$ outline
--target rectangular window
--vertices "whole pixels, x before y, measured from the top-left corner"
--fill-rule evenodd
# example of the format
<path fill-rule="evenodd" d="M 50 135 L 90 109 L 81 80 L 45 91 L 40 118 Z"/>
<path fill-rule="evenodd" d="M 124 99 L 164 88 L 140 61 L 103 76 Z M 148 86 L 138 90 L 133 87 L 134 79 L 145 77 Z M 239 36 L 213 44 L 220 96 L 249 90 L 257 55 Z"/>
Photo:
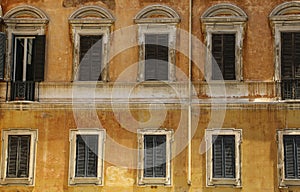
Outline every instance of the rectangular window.
<path fill-rule="evenodd" d="M 285 178 L 290 179 L 300 179 L 300 135 L 285 135 L 284 137 L 283 135 L 284 151 L 284 156 L 285 174 Z"/>
<path fill-rule="evenodd" d="M 169 47 L 168 49 L 169 42 L 169 38 L 168 34 L 145 34 L 145 80 L 147 81 L 168 80 L 168 76 L 169 68 L 168 70 L 169 52 Z"/>
<path fill-rule="evenodd" d="M 37 131 L 28 129 L 16 130 L 3 130 L 3 140 L 2 147 L 3 151 L 2 162 L 2 184 L 18 184 L 33 185 L 34 181 L 34 170 L 35 154 L 37 138 Z"/>
<path fill-rule="evenodd" d="M 300 33 L 298 32 L 282 32 L 281 35 L 281 70 L 282 92 L 282 99 L 299 99 L 300 97 Z"/>
<path fill-rule="evenodd" d="M 138 129 L 139 149 L 139 167 L 138 178 L 139 178 L 138 185 L 171 185 L 171 145 L 173 132 L 172 130 L 158 129 Z"/>
<path fill-rule="evenodd" d="M 14 36 L 14 44 L 12 76 L 11 89 L 11 100 L 27 100 L 34 101 L 35 91 L 35 82 L 43 81 L 44 79 L 45 52 L 45 35 L 39 36 Z"/>
<path fill-rule="evenodd" d="M 229 129 L 222 128 L 218 129 L 207 129 L 205 133 L 206 143 L 208 150 L 206 154 L 207 176 L 207 186 L 212 186 L 225 185 L 237 187 L 241 186 L 241 157 L 240 153 L 241 153 L 240 149 L 242 136 L 242 130 L 238 129 Z"/>
<path fill-rule="evenodd" d="M 235 59 L 235 34 L 212 34 L 212 54 L 213 58 L 212 63 L 212 80 L 236 80 Z"/>
<path fill-rule="evenodd" d="M 80 60 L 79 71 L 79 80 L 82 81 L 101 81 L 102 79 L 101 75 L 102 71 L 101 72 L 102 60 L 102 38 L 103 40 L 102 35 L 81 35 L 80 38 L 80 52 L 79 56 L 80 56 L 79 62 Z"/>
<path fill-rule="evenodd" d="M 69 185 L 87 184 L 98 185 L 103 185 L 103 164 L 104 150 L 105 130 L 99 129 L 81 129 L 77 130 L 70 130 L 70 154 L 69 181 Z"/>
<path fill-rule="evenodd" d="M 235 136 L 233 135 L 214 135 L 212 136 L 213 144 L 213 177 L 216 178 L 235 178 Z"/>

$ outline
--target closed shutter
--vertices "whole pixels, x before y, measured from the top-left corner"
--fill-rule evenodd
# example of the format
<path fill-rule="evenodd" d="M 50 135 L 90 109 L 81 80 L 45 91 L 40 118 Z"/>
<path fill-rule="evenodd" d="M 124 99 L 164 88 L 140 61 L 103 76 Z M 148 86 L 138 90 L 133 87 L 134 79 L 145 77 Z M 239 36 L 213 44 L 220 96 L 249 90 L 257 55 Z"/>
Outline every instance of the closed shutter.
<path fill-rule="evenodd" d="M 101 75 L 102 55 L 102 36 L 98 35 L 92 35 L 90 36 L 80 36 L 80 59 L 79 80 L 82 81 L 96 81 L 101 80 Z"/>
<path fill-rule="evenodd" d="M 212 79 L 215 80 L 234 80 L 236 79 L 235 68 L 235 34 L 213 34 L 212 37 L 212 53 L 213 57 L 212 64 Z"/>
<path fill-rule="evenodd" d="M 5 63 L 6 47 L 6 37 L 5 33 L 0 33 L 0 79 L 3 80 L 4 78 L 4 69 Z"/>
<path fill-rule="evenodd" d="M 34 81 L 41 82 L 39 81 L 44 81 L 45 60 L 45 48 L 46 40 L 45 35 L 38 35 L 34 40 L 34 58 L 33 56 L 34 62 L 33 60 L 34 68 Z"/>
<path fill-rule="evenodd" d="M 98 156 L 98 136 L 96 135 L 78 135 L 76 141 L 76 165 L 75 176 L 78 177 L 97 177 Z"/>
<path fill-rule="evenodd" d="M 289 179 L 300 179 L 300 155 L 300 136 L 285 136 L 283 137 L 284 147 L 284 157 L 285 173 L 285 177 Z"/>
<path fill-rule="evenodd" d="M 169 55 L 168 40 L 168 34 L 146 34 L 145 37 L 145 80 L 168 80 L 168 59 Z"/>
<path fill-rule="evenodd" d="M 8 141 L 8 150 L 7 171 L 7 177 L 10 178 L 24 178 L 28 177 L 29 173 L 30 150 L 30 142 L 31 136 L 27 135 L 22 135 L 24 136 L 9 136 Z"/>
<path fill-rule="evenodd" d="M 235 178 L 235 136 L 231 135 L 214 135 L 212 139 L 213 139 L 214 143 L 213 144 L 213 177 L 216 178 Z"/>
<path fill-rule="evenodd" d="M 166 177 L 166 135 L 145 135 L 144 138 L 144 143 L 145 147 L 144 152 L 144 177 L 156 177 L 160 178 L 162 177 Z"/>

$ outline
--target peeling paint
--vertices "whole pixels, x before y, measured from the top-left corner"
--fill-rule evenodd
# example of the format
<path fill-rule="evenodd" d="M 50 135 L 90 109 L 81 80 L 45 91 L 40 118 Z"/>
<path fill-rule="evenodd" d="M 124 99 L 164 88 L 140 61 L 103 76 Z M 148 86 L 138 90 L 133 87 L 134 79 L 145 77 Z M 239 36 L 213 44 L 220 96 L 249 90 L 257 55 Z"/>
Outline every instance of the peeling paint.
<path fill-rule="evenodd" d="M 130 178 L 128 172 L 129 171 L 125 168 L 118 167 L 114 166 L 111 166 L 106 169 L 106 180 L 105 184 L 108 186 L 120 186 L 124 187 L 133 186 L 134 182 L 134 179 Z"/>

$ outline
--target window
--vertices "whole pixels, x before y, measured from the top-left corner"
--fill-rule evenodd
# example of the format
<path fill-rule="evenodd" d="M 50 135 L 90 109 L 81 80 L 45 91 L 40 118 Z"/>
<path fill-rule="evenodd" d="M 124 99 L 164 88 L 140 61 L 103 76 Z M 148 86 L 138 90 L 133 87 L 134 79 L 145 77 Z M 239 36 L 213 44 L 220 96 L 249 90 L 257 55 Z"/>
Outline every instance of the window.
<path fill-rule="evenodd" d="M 101 129 L 82 129 L 78 130 L 70 130 L 70 154 L 69 181 L 69 185 L 84 184 L 90 184 L 103 185 L 103 165 L 104 149 L 105 131 Z"/>
<path fill-rule="evenodd" d="M 279 182 L 279 186 L 281 187 L 294 186 L 299 186 L 300 184 L 300 130 L 298 129 L 285 129 L 283 130 L 278 130 L 277 132 L 278 154 L 278 164 Z"/>
<path fill-rule="evenodd" d="M 171 185 L 171 146 L 173 131 L 170 131 L 162 129 L 142 129 L 138 131 L 139 147 L 139 160 L 138 185 Z"/>
<path fill-rule="evenodd" d="M 35 158 L 37 138 L 37 130 L 27 129 L 12 129 L 10 130 L 3 130 L 2 157 L 2 171 L 1 175 L 2 179 L 1 184 L 15 184 L 34 185 L 34 172 Z"/>
<path fill-rule="evenodd" d="M 241 187 L 241 172 L 240 153 L 241 133 L 242 131 L 238 129 L 206 129 L 206 142 L 208 150 L 206 155 L 207 161 L 207 186 L 229 185 L 230 186 Z"/>
<path fill-rule="evenodd" d="M 108 71 L 108 67 L 109 41 L 110 37 L 111 27 L 115 20 L 112 14 L 107 10 L 101 7 L 95 6 L 85 6 L 75 11 L 70 17 L 69 20 L 71 27 L 72 32 L 73 52 L 73 79 L 76 81 L 109 81 Z"/>
<path fill-rule="evenodd" d="M 299 9 L 300 7 L 300 3 L 296 1 L 292 1 L 290 2 L 286 2 L 279 5 L 270 13 L 269 17 L 272 30 L 274 36 L 275 70 L 275 80 L 277 83 L 277 97 L 283 100 L 296 99 L 300 99 L 300 76 L 299 69 L 300 65 L 298 61 L 300 57 L 300 33 L 299 20 L 300 13 Z"/>
<path fill-rule="evenodd" d="M 212 34 L 212 54 L 215 61 L 216 62 L 212 61 L 212 80 L 234 80 L 236 79 L 235 68 L 235 34 Z"/>
<path fill-rule="evenodd" d="M 140 81 L 175 81 L 176 77 L 175 70 L 175 61 L 176 29 L 177 29 L 176 25 L 180 22 L 180 18 L 178 14 L 172 9 L 166 6 L 158 5 L 152 5 L 146 7 L 137 14 L 135 18 L 135 23 L 137 23 L 138 27 L 139 57 L 138 75 L 137 80 Z"/>
<path fill-rule="evenodd" d="M 36 82 L 44 81 L 45 65 L 45 52 L 46 40 L 45 35 L 46 25 L 49 20 L 45 13 L 39 9 L 31 6 L 19 6 L 9 11 L 4 15 L 3 20 L 7 27 L 7 40 L 8 48 L 7 50 L 6 73 L 4 74 L 6 79 L 11 81 L 10 92 L 10 100 L 23 100 L 32 101 L 37 100 L 36 95 Z"/>
<path fill-rule="evenodd" d="M 245 12 L 241 9 L 234 5 L 226 3 L 223 3 L 212 6 L 201 15 L 202 29 L 206 40 L 207 48 L 210 53 L 206 55 L 205 75 L 206 81 L 213 80 L 230 80 L 243 81 L 243 61 L 242 57 L 243 47 L 243 42 L 245 29 L 245 25 L 247 20 L 247 16 Z"/>

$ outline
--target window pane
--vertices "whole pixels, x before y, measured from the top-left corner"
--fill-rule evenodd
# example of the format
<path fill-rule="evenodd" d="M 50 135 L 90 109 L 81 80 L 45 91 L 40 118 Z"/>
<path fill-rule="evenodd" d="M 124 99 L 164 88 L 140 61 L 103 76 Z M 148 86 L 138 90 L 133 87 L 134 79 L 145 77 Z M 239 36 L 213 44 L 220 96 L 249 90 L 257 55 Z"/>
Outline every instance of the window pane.
<path fill-rule="evenodd" d="M 289 179 L 300 179 L 299 167 L 300 159 L 300 136 L 287 135 L 283 137 L 284 147 L 284 157 L 285 173 L 285 177 Z"/>

